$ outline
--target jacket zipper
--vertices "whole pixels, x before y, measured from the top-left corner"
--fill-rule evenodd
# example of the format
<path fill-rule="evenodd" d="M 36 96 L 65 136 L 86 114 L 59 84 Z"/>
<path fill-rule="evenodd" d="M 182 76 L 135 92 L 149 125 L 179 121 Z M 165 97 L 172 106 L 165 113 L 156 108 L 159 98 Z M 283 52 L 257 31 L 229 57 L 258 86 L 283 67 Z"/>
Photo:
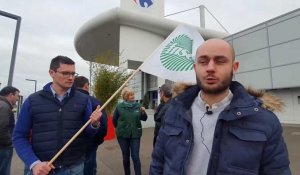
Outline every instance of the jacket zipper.
<path fill-rule="evenodd" d="M 58 146 L 57 148 L 59 151 L 62 146 L 63 139 L 62 136 L 62 124 L 63 126 L 62 121 L 62 108 L 60 105 L 58 112 L 58 134 L 57 132 L 58 136 Z"/>

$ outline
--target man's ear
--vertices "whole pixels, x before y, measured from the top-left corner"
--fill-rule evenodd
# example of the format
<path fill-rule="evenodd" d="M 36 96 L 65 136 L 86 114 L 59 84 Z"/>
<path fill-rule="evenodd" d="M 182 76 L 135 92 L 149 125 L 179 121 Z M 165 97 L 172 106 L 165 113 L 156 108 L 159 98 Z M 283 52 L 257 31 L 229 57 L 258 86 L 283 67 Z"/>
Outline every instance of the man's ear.
<path fill-rule="evenodd" d="M 50 69 L 49 71 L 48 71 L 50 76 L 53 78 L 54 76 L 55 71 Z"/>
<path fill-rule="evenodd" d="M 237 71 L 239 67 L 239 61 L 234 61 L 233 66 L 233 73 L 235 74 Z"/>
<path fill-rule="evenodd" d="M 83 87 L 84 90 L 89 91 L 89 83 L 85 83 Z"/>

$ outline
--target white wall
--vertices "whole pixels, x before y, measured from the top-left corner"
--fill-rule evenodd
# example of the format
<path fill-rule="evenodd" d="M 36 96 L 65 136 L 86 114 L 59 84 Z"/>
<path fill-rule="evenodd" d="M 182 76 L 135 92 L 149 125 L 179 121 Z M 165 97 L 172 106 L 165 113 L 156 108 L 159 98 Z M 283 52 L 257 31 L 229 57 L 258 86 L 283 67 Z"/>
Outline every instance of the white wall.
<path fill-rule="evenodd" d="M 128 64 L 127 60 L 132 60 L 140 62 L 144 62 L 157 47 L 162 43 L 164 39 L 162 36 L 143 30 L 136 28 L 125 26 L 120 26 L 120 61 L 120 67 L 128 68 Z M 143 96 L 142 91 L 143 82 L 142 81 L 142 76 L 140 72 L 136 77 L 135 76 L 131 82 L 130 80 L 130 83 L 131 87 L 135 90 L 136 98 L 136 99 L 140 100 Z"/>
<path fill-rule="evenodd" d="M 120 26 L 120 49 L 119 51 L 121 55 L 120 62 L 121 63 L 125 62 L 127 60 L 133 60 L 142 62 L 160 45 L 164 39 L 163 37 L 147 31 L 127 26 Z"/>
<path fill-rule="evenodd" d="M 148 117 L 147 121 L 143 122 L 145 121 L 142 121 L 142 127 L 145 128 L 153 127 L 155 126 L 154 117 L 154 110 L 150 109 L 146 109 L 146 114 L 147 112 Z"/>
<path fill-rule="evenodd" d="M 136 101 L 137 100 L 141 100 L 143 97 L 142 90 L 141 92 L 142 86 L 142 72 L 138 72 L 128 83 L 129 87 L 131 87 L 134 91 Z"/>
<path fill-rule="evenodd" d="M 236 75 L 235 79 L 247 86 L 251 86 L 258 89 L 272 89 L 295 88 L 300 87 L 300 79 L 298 75 L 300 74 L 300 9 L 296 10 L 265 22 L 227 37 L 224 39 L 232 43 L 235 50 L 236 60 L 240 61 L 240 67 Z"/>
<path fill-rule="evenodd" d="M 273 93 L 281 98 L 286 103 L 285 111 L 277 114 L 282 123 L 295 124 L 300 124 L 300 98 L 300 77 L 299 79 L 300 71 L 300 9 L 296 10 L 257 25 L 250 28 L 227 37 L 225 39 L 232 44 L 236 52 L 236 60 L 240 61 L 240 67 L 234 79 L 246 86 L 250 86 L 257 89 L 268 89 Z"/>
<path fill-rule="evenodd" d="M 276 113 L 282 123 L 293 124 L 300 124 L 300 88 L 291 88 L 289 89 L 282 89 L 274 90 L 270 91 L 270 92 L 279 97 L 284 101 L 285 105 L 285 110 L 281 113 Z M 299 96 L 299 100 L 298 98 Z"/>

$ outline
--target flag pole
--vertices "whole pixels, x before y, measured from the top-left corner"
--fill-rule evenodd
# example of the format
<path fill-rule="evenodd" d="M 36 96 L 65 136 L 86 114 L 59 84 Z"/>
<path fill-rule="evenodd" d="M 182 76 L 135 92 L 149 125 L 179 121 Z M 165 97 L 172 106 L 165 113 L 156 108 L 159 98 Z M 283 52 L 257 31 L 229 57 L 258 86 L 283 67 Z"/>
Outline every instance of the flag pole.
<path fill-rule="evenodd" d="M 119 88 L 107 101 L 103 104 L 99 110 L 102 111 L 113 98 L 121 91 L 128 82 L 130 80 L 140 71 L 142 67 L 153 54 L 162 46 L 164 42 L 162 42 L 152 53 L 132 74 Z M 90 118 L 81 128 L 79 131 L 77 131 L 75 135 L 63 146 L 60 150 L 48 163 L 48 165 L 54 164 L 53 163 L 67 147 L 71 144 L 86 127 L 90 124 L 91 120 Z M 165 40 L 169 39 L 175 30 L 176 30 L 177 26 L 173 32 L 171 32 L 171 33 Z"/>
<path fill-rule="evenodd" d="M 90 124 L 91 120 L 90 118 L 81 128 L 81 129 L 77 131 L 75 135 L 61 148 L 59 152 L 57 152 L 55 156 L 48 162 L 48 165 L 54 164 L 53 163 L 65 150 L 82 132 L 89 124 Z M 100 108 L 99 111 L 102 111 L 115 96 L 122 90 L 125 86 L 140 70 L 143 64 L 141 64 L 129 77 L 119 88 Z"/>

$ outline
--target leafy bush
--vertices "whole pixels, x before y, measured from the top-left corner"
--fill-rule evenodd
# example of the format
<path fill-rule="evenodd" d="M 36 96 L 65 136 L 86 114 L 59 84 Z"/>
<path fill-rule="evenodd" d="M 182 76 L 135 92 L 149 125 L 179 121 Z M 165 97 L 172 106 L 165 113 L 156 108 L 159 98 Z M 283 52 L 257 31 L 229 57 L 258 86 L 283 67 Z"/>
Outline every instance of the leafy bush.
<path fill-rule="evenodd" d="M 100 65 L 100 64 L 96 66 L 96 70 L 94 73 L 94 86 L 93 91 L 96 98 L 100 100 L 104 103 L 115 93 L 128 78 L 130 75 L 124 69 L 124 71 L 117 67 L 110 66 L 106 65 Z M 120 96 L 120 91 L 107 105 L 105 108 L 108 113 L 108 114 L 112 114 Z"/>

